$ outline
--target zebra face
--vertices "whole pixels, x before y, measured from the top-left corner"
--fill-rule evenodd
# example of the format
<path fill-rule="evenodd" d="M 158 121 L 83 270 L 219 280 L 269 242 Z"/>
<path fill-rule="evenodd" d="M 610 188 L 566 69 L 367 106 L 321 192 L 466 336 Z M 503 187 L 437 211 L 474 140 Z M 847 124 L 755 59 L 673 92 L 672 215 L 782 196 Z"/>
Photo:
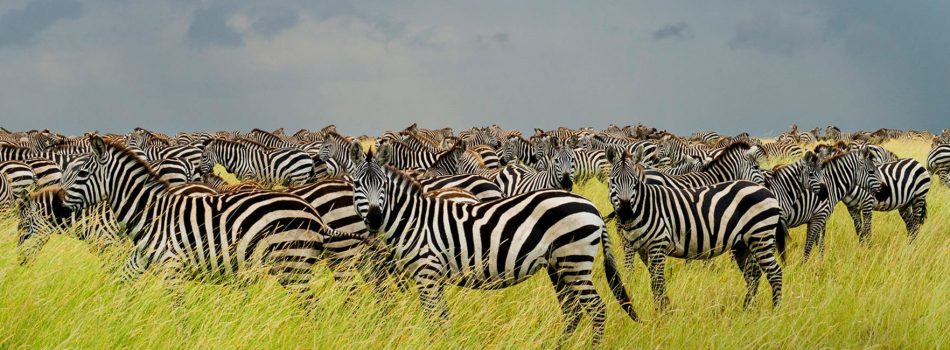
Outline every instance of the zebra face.
<path fill-rule="evenodd" d="M 639 157 L 626 152 L 622 153 L 609 146 L 607 152 L 607 159 L 612 165 L 608 181 L 608 194 L 612 205 L 620 223 L 625 223 L 632 219 L 634 214 L 632 205 L 636 200 L 638 195 L 638 191 L 642 183 L 644 175 L 641 167 Z"/>
<path fill-rule="evenodd" d="M 214 164 L 221 162 L 218 159 L 215 145 L 212 144 L 207 146 L 202 152 L 202 156 L 197 170 L 199 174 L 208 174 L 212 173 Z"/>
<path fill-rule="evenodd" d="M 802 168 L 802 186 L 823 198 L 827 196 L 827 190 L 823 185 L 823 174 L 818 156 L 809 151 L 805 155 L 802 162 L 804 166 Z"/>
<path fill-rule="evenodd" d="M 378 156 L 374 156 L 370 151 L 364 158 L 361 147 L 351 152 L 351 157 L 355 167 L 351 174 L 353 178 L 353 187 L 354 205 L 357 212 L 370 232 L 377 232 L 381 229 L 385 217 L 384 212 L 387 208 L 387 194 L 391 182 L 383 167 L 388 160 L 388 154 L 389 146 L 382 146 Z"/>
<path fill-rule="evenodd" d="M 111 174 L 107 166 L 115 155 L 106 149 L 104 143 L 100 137 L 94 137 L 90 142 L 94 153 L 76 160 L 64 170 L 61 185 L 65 192 L 64 202 L 67 207 L 74 210 L 79 210 L 98 202 L 105 198 L 107 188 L 111 183 Z"/>
<path fill-rule="evenodd" d="M 856 178 L 861 188 L 873 194 L 878 193 L 882 187 L 882 177 L 880 169 L 875 165 L 872 154 L 866 149 L 858 151 L 860 154 L 855 170 L 856 174 Z"/>
<path fill-rule="evenodd" d="M 574 155 L 571 149 L 564 147 L 558 148 L 558 150 L 554 158 L 553 165 L 554 173 L 561 188 L 568 191 L 571 191 L 573 186 L 573 179 L 575 175 L 576 167 Z"/>

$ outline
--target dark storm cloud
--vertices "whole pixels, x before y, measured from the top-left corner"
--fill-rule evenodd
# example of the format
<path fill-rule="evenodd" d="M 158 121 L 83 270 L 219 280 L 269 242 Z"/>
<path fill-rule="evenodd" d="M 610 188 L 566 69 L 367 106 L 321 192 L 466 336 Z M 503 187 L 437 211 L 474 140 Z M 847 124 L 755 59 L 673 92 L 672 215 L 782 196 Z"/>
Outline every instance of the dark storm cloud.
<path fill-rule="evenodd" d="M 688 38 L 692 36 L 692 30 L 689 25 L 685 22 L 681 22 L 674 24 L 668 24 L 653 32 L 652 36 L 654 40 L 675 39 L 681 39 Z"/>
<path fill-rule="evenodd" d="M 641 122 L 678 133 L 712 128 L 730 135 L 744 130 L 759 135 L 783 131 L 794 121 L 804 128 L 836 124 L 848 130 L 893 127 L 939 130 L 948 126 L 950 91 L 950 2 L 863 0 L 769 0 L 742 2 L 715 0 L 693 4 L 629 2 L 593 7 L 582 3 L 514 2 L 488 0 L 467 8 L 406 0 L 394 1 L 298 0 L 274 1 L 238 0 L 109 1 L 103 0 L 40 1 L 0 0 L 0 126 L 16 129 L 54 127 L 75 135 L 85 130 L 125 132 L 138 125 L 170 132 L 187 129 L 316 128 L 335 123 L 344 133 L 372 134 L 409 125 L 463 127 L 496 124 L 528 131 L 536 127 L 625 125 Z"/>
<path fill-rule="evenodd" d="M 227 22 L 231 14 L 234 13 L 235 7 L 227 2 L 221 1 L 217 1 L 209 7 L 195 10 L 186 35 L 189 43 L 197 46 L 216 45 L 233 47 L 244 45 L 244 40 L 240 33 L 229 27 Z"/>
<path fill-rule="evenodd" d="M 58 21 L 66 19 L 75 19 L 81 17 L 83 8 L 82 4 L 74 0 L 36 0 L 29 2 L 24 8 L 9 10 L 0 17 L 0 48 L 7 46 L 20 45 L 28 45 L 34 42 L 37 35 L 51 27 Z"/>

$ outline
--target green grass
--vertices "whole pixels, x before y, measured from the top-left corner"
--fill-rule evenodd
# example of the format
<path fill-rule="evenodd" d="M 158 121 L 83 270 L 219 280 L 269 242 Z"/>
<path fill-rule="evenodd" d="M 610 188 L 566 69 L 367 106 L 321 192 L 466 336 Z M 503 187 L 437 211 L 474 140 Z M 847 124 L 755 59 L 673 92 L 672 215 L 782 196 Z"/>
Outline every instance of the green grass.
<path fill-rule="evenodd" d="M 270 278 L 243 290 L 232 286 L 188 283 L 183 307 L 172 307 L 171 298 L 158 278 L 152 275 L 130 286 L 113 282 L 112 271 L 121 265 L 128 246 L 115 249 L 102 256 L 92 253 L 87 244 L 68 237 L 54 236 L 32 266 L 22 267 L 15 263 L 15 219 L 0 219 L 0 348 L 387 348 L 553 348 L 561 328 L 559 308 L 546 276 L 541 274 L 516 287 L 498 291 L 476 291 L 450 288 L 447 295 L 452 321 L 447 328 L 430 327 L 422 317 L 414 290 L 398 293 L 389 300 L 376 304 L 368 287 L 362 286 L 352 295 L 334 283 L 328 270 L 321 266 L 314 287 L 321 301 L 314 310 L 304 310 Z M 793 229 L 788 263 L 784 264 L 785 298 L 781 307 L 773 311 L 769 302 L 770 294 L 764 279 L 754 306 L 747 310 L 740 308 L 745 284 L 730 257 L 720 257 L 711 265 L 671 260 L 667 270 L 669 293 L 674 309 L 662 315 L 653 310 L 645 268 L 639 263 L 632 271 L 624 270 L 624 279 L 644 322 L 635 323 L 626 318 L 609 292 L 600 262 L 594 279 L 609 308 L 605 344 L 609 348 L 869 348 L 947 348 L 950 340 L 950 229 L 950 190 L 935 184 L 928 199 L 930 217 L 914 243 L 910 245 L 897 213 L 875 213 L 873 236 L 867 246 L 859 246 L 847 211 L 839 206 L 828 226 L 826 253 L 806 263 L 801 262 L 804 228 Z M 576 188 L 606 212 L 610 209 L 603 184 L 595 181 Z M 922 142 L 900 142 L 885 145 L 900 155 L 924 159 L 929 146 Z M 592 333 L 587 317 L 566 347 L 587 348 Z"/>

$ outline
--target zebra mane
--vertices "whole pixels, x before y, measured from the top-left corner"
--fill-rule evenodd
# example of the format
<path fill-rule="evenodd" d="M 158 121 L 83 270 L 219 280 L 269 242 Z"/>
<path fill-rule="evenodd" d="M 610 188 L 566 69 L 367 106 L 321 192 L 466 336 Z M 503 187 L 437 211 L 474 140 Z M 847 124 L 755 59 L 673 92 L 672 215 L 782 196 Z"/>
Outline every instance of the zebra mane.
<path fill-rule="evenodd" d="M 132 162 L 141 166 L 151 176 L 153 180 L 161 185 L 164 189 L 168 189 L 171 185 L 166 180 L 162 179 L 150 165 L 137 154 L 125 145 L 117 141 L 107 140 L 103 140 L 104 144 L 109 148 L 114 149 L 119 152 L 119 156 L 127 157 Z"/>
<path fill-rule="evenodd" d="M 736 141 L 728 146 L 714 158 L 706 164 L 702 166 L 702 170 L 707 170 L 713 168 L 721 162 L 725 158 L 732 154 L 733 152 L 742 151 L 746 151 L 750 150 L 752 146 L 747 143 L 743 141 Z"/>
<path fill-rule="evenodd" d="M 836 162 L 841 159 L 845 158 L 854 153 L 859 152 L 863 152 L 859 150 L 855 150 L 853 151 L 848 151 L 840 152 L 828 158 L 821 162 L 821 166 L 823 167 L 829 164 Z"/>
<path fill-rule="evenodd" d="M 332 139 L 338 139 L 344 142 L 351 142 L 351 138 L 350 137 L 344 136 L 334 131 L 327 131 L 325 132 L 324 141 L 326 141 Z"/>

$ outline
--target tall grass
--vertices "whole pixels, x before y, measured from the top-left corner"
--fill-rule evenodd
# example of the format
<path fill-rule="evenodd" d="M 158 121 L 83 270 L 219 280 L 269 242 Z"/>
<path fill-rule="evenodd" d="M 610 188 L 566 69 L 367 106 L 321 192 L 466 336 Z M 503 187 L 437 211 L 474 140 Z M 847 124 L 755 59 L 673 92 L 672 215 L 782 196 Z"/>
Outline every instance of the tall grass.
<path fill-rule="evenodd" d="M 187 283 L 184 306 L 174 307 L 158 276 L 150 276 L 129 286 L 113 282 L 113 270 L 121 266 L 127 246 L 108 251 L 104 257 L 91 252 L 88 245 L 68 237 L 54 236 L 32 266 L 24 267 L 15 264 L 15 219 L 0 219 L 0 348 L 408 348 L 554 348 L 561 328 L 561 317 L 554 293 L 546 276 L 537 276 L 516 287 L 498 291 L 478 291 L 450 288 L 447 294 L 452 320 L 447 327 L 431 326 L 422 316 L 414 290 L 399 292 L 387 300 L 377 301 L 368 286 L 360 285 L 352 295 L 335 283 L 323 265 L 313 285 L 321 300 L 313 310 L 305 310 L 271 278 L 243 290 L 229 285 Z M 595 272 L 596 286 L 609 306 L 605 345 L 609 348 L 890 348 L 941 348 L 950 345 L 950 229 L 950 190 L 935 184 L 928 199 L 930 217 L 914 243 L 910 243 L 897 213 L 874 213 L 874 232 L 867 246 L 859 245 L 846 209 L 839 207 L 828 224 L 825 254 L 801 263 L 804 228 L 793 229 L 788 262 L 784 264 L 785 298 L 780 308 L 772 310 L 764 279 L 754 306 L 744 311 L 741 305 L 745 287 L 740 273 L 729 257 L 722 256 L 709 265 L 670 260 L 667 267 L 668 287 L 673 309 L 661 315 L 653 310 L 645 267 L 640 264 L 624 271 L 624 279 L 644 322 L 635 323 L 626 318 L 609 292 L 600 262 Z M 575 189 L 607 213 L 610 206 L 603 183 L 591 181 Z M 928 147 L 924 142 L 899 142 L 885 145 L 902 156 L 925 158 Z M 587 317 L 567 347 L 585 348 L 592 335 Z"/>

